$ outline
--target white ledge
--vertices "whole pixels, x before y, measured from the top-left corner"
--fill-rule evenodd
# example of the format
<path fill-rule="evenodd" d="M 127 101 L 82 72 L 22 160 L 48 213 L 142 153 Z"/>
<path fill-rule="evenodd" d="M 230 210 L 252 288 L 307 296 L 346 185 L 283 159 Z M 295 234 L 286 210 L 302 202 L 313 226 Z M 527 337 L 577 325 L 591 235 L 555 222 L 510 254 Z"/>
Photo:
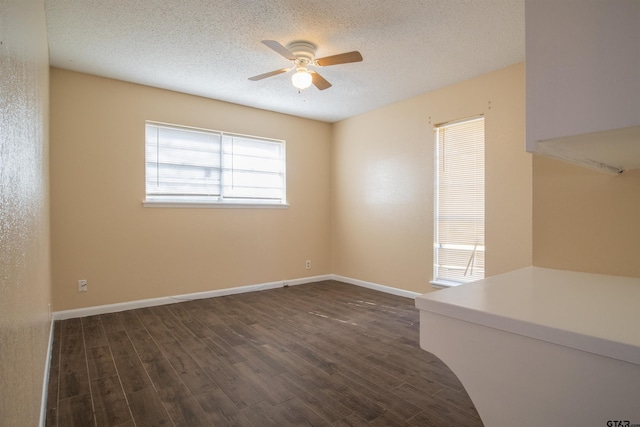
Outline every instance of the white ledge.
<path fill-rule="evenodd" d="M 285 209 L 290 206 L 286 203 L 251 203 L 231 202 L 191 201 L 151 200 L 144 200 L 142 203 L 144 207 L 159 208 L 256 208 Z"/>

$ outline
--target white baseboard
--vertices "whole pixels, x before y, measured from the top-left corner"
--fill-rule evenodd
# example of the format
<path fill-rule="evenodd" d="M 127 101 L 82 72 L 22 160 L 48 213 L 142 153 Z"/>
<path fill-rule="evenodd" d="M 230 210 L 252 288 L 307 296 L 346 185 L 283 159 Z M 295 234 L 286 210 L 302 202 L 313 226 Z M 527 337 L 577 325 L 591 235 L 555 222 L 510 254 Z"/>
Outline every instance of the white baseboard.
<path fill-rule="evenodd" d="M 51 362 L 53 345 L 54 327 L 54 322 L 53 317 L 51 314 L 49 317 L 50 324 L 48 344 L 46 354 L 46 359 L 44 371 L 44 376 L 43 383 L 41 404 L 39 426 L 44 427 L 46 423 L 47 408 L 48 388 L 49 378 L 51 366 Z"/>
<path fill-rule="evenodd" d="M 117 312 L 134 309 L 177 303 L 185 301 L 209 298 L 265 290 L 316 282 L 326 280 L 331 280 L 332 275 L 322 275 L 303 278 L 287 280 L 216 290 L 172 296 L 140 300 L 104 305 L 69 310 L 54 312 L 53 315 L 54 320 L 61 320 Z"/>
<path fill-rule="evenodd" d="M 415 299 L 420 293 L 414 292 L 338 275 L 329 274 L 296 279 L 287 280 L 216 290 L 171 296 L 125 302 L 54 312 L 53 320 L 61 320 L 122 311 L 141 308 L 177 303 L 185 301 L 209 298 L 279 288 L 285 286 L 293 286 L 327 280 L 334 280 L 404 297 Z"/>
<path fill-rule="evenodd" d="M 409 291 L 397 288 L 387 286 L 357 279 L 350 278 L 338 275 L 331 275 L 332 280 L 339 281 L 379 291 L 395 295 L 409 298 L 413 299 L 422 294 L 415 292 Z"/>

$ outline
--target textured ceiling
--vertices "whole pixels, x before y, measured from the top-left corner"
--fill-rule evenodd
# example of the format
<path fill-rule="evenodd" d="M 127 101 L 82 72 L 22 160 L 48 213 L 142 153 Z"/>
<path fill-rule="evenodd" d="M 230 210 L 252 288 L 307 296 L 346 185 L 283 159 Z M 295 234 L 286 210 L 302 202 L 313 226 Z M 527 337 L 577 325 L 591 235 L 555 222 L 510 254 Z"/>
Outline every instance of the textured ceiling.
<path fill-rule="evenodd" d="M 524 60 L 524 0 L 236 0 L 45 0 L 51 66 L 138 83 L 328 122 L 333 122 L 501 68 Z M 324 67 L 317 71 L 334 85 L 323 92 L 311 87 L 299 93 L 291 84 L 289 73 L 254 82 L 247 79 L 251 76 L 290 66 L 290 62 L 261 43 L 265 39 L 274 39 L 285 45 L 294 40 L 308 40 L 318 45 L 316 58 L 356 50 L 361 51 L 363 62 Z"/>

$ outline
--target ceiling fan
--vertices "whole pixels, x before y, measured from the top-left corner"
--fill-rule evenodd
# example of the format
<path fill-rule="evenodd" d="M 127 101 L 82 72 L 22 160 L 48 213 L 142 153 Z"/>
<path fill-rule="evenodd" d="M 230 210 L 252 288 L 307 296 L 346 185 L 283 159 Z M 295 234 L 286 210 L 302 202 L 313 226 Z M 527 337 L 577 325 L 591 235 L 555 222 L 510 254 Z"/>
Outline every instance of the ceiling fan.
<path fill-rule="evenodd" d="M 248 78 L 252 81 L 256 81 L 290 71 L 297 70 L 292 76 L 292 82 L 295 87 L 299 89 L 304 89 L 313 84 L 320 90 L 325 90 L 332 86 L 329 82 L 314 70 L 308 68 L 311 67 L 321 67 L 354 62 L 359 62 L 363 60 L 362 55 L 357 51 L 348 52 L 316 59 L 315 57 L 316 45 L 306 41 L 296 41 L 289 43 L 286 47 L 274 40 L 263 40 L 262 43 L 293 63 L 293 67 L 289 68 L 284 68 Z"/>

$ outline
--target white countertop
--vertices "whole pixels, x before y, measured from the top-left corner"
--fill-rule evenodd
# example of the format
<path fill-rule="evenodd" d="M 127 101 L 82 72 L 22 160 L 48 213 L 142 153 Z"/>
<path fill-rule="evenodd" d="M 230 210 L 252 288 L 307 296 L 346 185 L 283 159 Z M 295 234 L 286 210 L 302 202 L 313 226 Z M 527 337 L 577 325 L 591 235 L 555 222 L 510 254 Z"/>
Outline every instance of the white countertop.
<path fill-rule="evenodd" d="M 416 297 L 416 307 L 423 310 L 589 352 L 640 365 L 640 279 L 557 270 L 534 267 L 529 267 L 471 283 L 429 293 Z"/>

